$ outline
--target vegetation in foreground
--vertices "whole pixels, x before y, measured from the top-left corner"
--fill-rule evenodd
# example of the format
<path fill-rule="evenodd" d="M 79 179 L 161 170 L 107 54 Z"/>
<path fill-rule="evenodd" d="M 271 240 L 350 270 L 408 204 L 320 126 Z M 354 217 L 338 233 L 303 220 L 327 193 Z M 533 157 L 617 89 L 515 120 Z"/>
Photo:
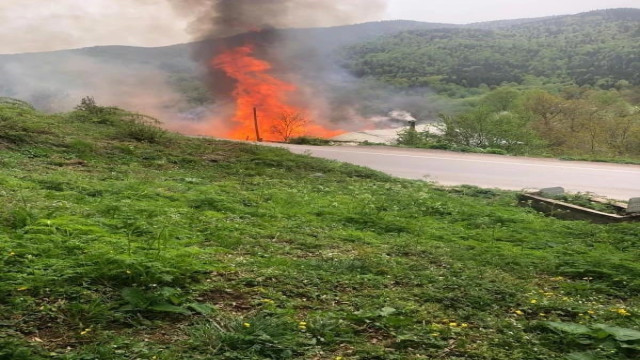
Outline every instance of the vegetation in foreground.
<path fill-rule="evenodd" d="M 636 359 L 640 350 L 640 228 L 638 224 L 597 225 L 555 220 L 517 206 L 513 193 L 465 187 L 447 190 L 422 182 L 399 180 L 363 168 L 291 154 L 284 150 L 177 136 L 154 128 L 152 119 L 86 101 L 72 114 L 43 115 L 22 102 L 4 100 L 0 106 L 0 300 L 0 359 L 422 359 Z"/>

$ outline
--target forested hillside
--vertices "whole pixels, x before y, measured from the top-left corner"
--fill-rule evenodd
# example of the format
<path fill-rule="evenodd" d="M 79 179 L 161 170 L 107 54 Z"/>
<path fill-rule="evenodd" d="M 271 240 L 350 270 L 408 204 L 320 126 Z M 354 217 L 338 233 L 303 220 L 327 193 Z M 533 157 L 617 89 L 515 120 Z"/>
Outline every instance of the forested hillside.
<path fill-rule="evenodd" d="M 374 77 L 396 86 L 407 87 L 430 86 L 444 89 L 446 84 L 454 84 L 466 87 L 496 86 L 505 83 L 531 84 L 542 83 L 571 84 L 597 86 L 605 89 L 629 85 L 640 85 L 640 9 L 617 9 L 544 19 L 521 24 L 495 23 L 491 26 L 478 24 L 471 28 L 407 31 L 351 47 L 344 52 L 344 65 L 354 74 L 361 77 Z"/>
<path fill-rule="evenodd" d="M 457 113 L 440 114 L 443 136 L 406 130 L 399 139 L 402 145 L 456 150 L 533 155 L 576 157 L 585 159 L 640 163 L 640 107 L 632 105 L 623 98 L 634 90 L 601 90 L 584 87 L 565 87 L 556 93 L 537 88 L 529 89 L 513 86 L 501 86 L 482 96 L 464 100 L 472 105 L 468 110 Z"/>

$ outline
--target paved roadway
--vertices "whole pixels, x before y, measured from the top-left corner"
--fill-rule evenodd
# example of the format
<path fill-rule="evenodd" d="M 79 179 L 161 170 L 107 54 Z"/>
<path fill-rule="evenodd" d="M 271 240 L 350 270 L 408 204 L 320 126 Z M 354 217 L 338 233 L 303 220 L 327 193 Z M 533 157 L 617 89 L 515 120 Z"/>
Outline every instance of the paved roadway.
<path fill-rule="evenodd" d="M 397 177 L 432 181 L 445 185 L 457 185 L 466 184 L 489 188 L 497 188 L 511 190 L 536 189 L 548 187 L 561 186 L 571 192 L 589 192 L 619 200 L 627 200 L 633 197 L 640 197 L 640 165 L 625 165 L 605 163 L 566 161 L 561 160 L 450 152 L 437 150 L 409 149 L 386 147 L 343 146 L 327 147 L 305 146 L 278 144 L 270 144 L 270 146 L 286 147 L 292 152 L 341 161 L 369 167 Z"/>

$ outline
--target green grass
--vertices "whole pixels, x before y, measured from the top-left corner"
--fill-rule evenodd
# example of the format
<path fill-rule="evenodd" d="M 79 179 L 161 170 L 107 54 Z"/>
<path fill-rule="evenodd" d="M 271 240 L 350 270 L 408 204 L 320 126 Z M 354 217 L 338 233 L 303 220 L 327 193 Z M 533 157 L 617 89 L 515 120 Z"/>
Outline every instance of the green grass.
<path fill-rule="evenodd" d="M 128 132 L 132 116 L 117 112 L 96 120 L 82 113 L 45 115 L 18 104 L 0 104 L 0 303 L 0 359 L 426 359 L 562 359 L 570 355 L 577 359 L 631 359 L 637 357 L 639 341 L 631 330 L 640 328 L 640 225 L 634 224 L 599 225 L 555 220 L 518 206 L 514 193 L 466 187 L 442 189 L 424 182 L 400 180 L 363 168 L 291 154 L 285 150 L 166 134 L 136 123 L 134 134 Z M 615 328 L 606 333 L 598 324 Z"/>

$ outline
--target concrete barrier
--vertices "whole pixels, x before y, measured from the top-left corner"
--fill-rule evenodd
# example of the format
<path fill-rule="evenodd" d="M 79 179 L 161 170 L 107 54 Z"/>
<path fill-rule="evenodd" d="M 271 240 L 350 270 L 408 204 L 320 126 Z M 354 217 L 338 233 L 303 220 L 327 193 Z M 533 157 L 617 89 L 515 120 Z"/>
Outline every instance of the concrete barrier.
<path fill-rule="evenodd" d="M 632 213 L 624 215 L 612 214 L 599 211 L 571 204 L 561 201 L 544 197 L 539 191 L 534 193 L 524 193 L 519 195 L 518 199 L 521 206 L 527 206 L 554 217 L 566 220 L 583 220 L 595 223 L 605 224 L 627 222 L 636 222 L 640 221 L 640 213 Z M 611 205 L 619 209 L 621 214 L 628 210 L 623 206 L 613 204 Z"/>

